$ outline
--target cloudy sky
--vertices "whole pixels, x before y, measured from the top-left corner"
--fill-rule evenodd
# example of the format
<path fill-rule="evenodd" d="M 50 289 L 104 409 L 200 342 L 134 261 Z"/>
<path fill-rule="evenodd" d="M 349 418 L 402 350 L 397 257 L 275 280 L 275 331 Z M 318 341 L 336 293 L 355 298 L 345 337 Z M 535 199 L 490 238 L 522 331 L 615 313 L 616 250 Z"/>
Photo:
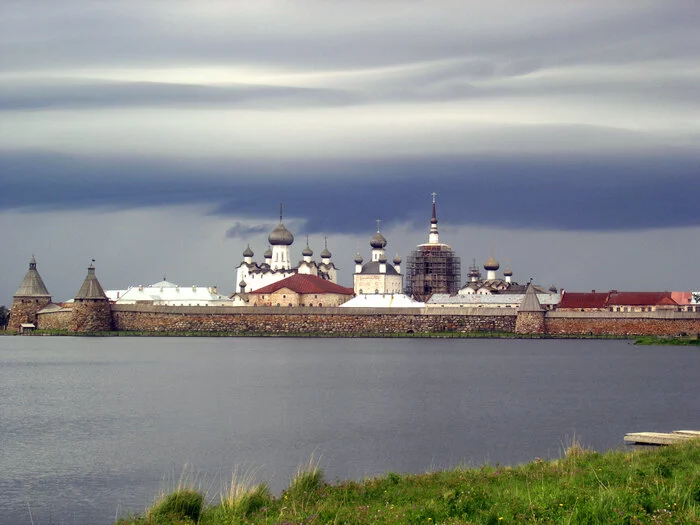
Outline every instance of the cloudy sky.
<path fill-rule="evenodd" d="M 249 242 L 259 260 L 284 201 L 286 226 L 297 236 L 292 255 L 298 259 L 307 237 L 318 255 L 326 236 L 343 284 L 351 284 L 352 258 L 358 247 L 366 258 L 378 218 L 392 254 L 406 255 L 427 237 L 431 192 L 437 192 L 441 239 L 453 245 L 466 268 L 474 258 L 481 265 L 492 249 L 502 264 L 512 266 L 516 279 L 578 290 L 700 290 L 697 266 L 700 255 L 700 6 L 694 1 L 531 1 L 458 2 L 413 0 L 378 2 L 164 1 L 6 0 L 0 18 L 0 216 L 3 237 L 0 264 L 0 304 L 9 304 L 33 253 L 53 298 L 61 301 L 76 294 L 91 259 L 96 259 L 98 277 L 107 289 L 168 279 L 183 284 L 217 285 L 221 291 L 232 291 L 241 252 Z"/>

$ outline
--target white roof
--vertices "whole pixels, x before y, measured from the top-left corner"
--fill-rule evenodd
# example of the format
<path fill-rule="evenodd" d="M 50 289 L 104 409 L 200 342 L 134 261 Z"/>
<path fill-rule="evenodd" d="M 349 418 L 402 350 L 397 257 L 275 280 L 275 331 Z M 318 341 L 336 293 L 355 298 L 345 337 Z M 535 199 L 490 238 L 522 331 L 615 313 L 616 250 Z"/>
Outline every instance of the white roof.
<path fill-rule="evenodd" d="M 519 305 L 524 301 L 525 294 L 487 294 L 481 295 L 477 294 L 465 295 L 459 294 L 455 295 L 445 294 L 433 294 L 427 303 L 428 305 L 443 304 L 452 304 L 469 306 L 480 305 L 492 305 L 515 304 Z M 560 294 L 536 294 L 541 305 L 557 305 L 560 301 Z"/>
<path fill-rule="evenodd" d="M 385 308 L 400 308 L 404 307 L 417 308 L 425 307 L 424 303 L 416 301 L 404 294 L 361 294 L 342 304 L 341 307 L 356 307 Z"/>
<path fill-rule="evenodd" d="M 118 304 L 128 304 L 138 302 L 152 302 L 156 304 L 181 304 L 186 303 L 188 304 L 227 303 L 231 302 L 228 298 L 217 293 L 211 288 L 204 286 L 180 286 L 166 281 L 162 281 L 152 286 L 134 286 L 130 287 L 126 290 L 112 290 L 106 291 L 107 296 Z"/>

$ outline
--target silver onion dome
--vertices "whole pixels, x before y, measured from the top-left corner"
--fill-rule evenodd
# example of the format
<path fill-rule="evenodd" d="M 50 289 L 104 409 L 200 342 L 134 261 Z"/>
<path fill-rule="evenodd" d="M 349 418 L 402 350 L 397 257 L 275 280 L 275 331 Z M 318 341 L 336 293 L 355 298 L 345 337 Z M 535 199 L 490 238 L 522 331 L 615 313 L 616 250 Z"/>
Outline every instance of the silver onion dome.
<path fill-rule="evenodd" d="M 268 239 L 269 244 L 275 246 L 287 246 L 292 245 L 294 241 L 294 237 L 291 232 L 288 231 L 284 225 L 280 222 L 276 228 L 269 234 Z"/>
<path fill-rule="evenodd" d="M 357 253 L 354 259 L 355 264 L 362 264 L 363 260 L 363 257 L 358 253 Z"/>
<path fill-rule="evenodd" d="M 248 245 L 246 249 L 243 252 L 243 256 L 246 257 L 252 257 L 254 256 L 254 252 L 251 249 L 249 245 Z"/>
<path fill-rule="evenodd" d="M 264 258 L 267 259 L 273 258 L 272 257 L 272 252 L 271 248 L 267 247 L 269 248 L 264 252 Z"/>
<path fill-rule="evenodd" d="M 311 248 L 307 245 L 302 252 L 302 256 L 309 257 L 313 256 L 313 252 Z"/>
<path fill-rule="evenodd" d="M 370 242 L 370 246 L 375 249 L 381 249 L 387 246 L 387 241 L 384 237 L 380 232 L 378 232 L 371 238 Z"/>

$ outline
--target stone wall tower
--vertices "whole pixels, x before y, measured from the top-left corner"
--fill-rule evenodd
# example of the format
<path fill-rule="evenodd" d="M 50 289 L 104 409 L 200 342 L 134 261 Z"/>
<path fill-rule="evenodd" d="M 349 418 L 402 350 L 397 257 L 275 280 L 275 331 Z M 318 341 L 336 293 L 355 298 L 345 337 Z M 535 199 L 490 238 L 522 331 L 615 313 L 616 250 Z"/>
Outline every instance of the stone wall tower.
<path fill-rule="evenodd" d="M 76 332 L 94 332 L 111 331 L 113 326 L 112 319 L 111 305 L 95 274 L 95 268 L 92 263 L 88 268 L 88 273 L 74 300 L 70 330 Z"/>
<path fill-rule="evenodd" d="M 44 308 L 51 303 L 51 297 L 43 281 L 36 268 L 37 264 L 33 255 L 29 263 L 29 269 L 13 298 L 13 302 L 11 308 L 8 330 L 13 331 L 20 331 L 20 324 L 31 323 L 36 326 L 37 320 L 37 312 Z"/>
<path fill-rule="evenodd" d="M 524 298 L 519 308 L 516 319 L 515 333 L 519 334 L 527 335 L 546 334 L 545 313 L 537 297 L 537 295 L 531 283 L 528 284 Z"/>

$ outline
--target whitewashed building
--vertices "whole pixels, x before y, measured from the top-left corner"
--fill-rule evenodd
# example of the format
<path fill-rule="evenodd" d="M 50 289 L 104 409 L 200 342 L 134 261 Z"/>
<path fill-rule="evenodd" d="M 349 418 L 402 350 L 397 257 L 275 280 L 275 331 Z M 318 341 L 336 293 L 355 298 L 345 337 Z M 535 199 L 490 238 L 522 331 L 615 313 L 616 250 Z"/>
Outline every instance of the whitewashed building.
<path fill-rule="evenodd" d="M 353 277 L 355 295 L 375 294 L 373 295 L 401 294 L 403 282 L 400 266 L 402 262 L 398 255 L 393 260 L 393 264 L 389 263 L 386 255 L 385 248 L 387 244 L 385 237 L 380 233 L 379 220 L 376 234 L 370 239 L 371 253 L 369 262 L 363 264 L 363 258 L 358 251 L 354 260 L 355 264 L 355 271 Z"/>
<path fill-rule="evenodd" d="M 296 274 L 313 275 L 337 284 L 337 269 L 331 260 L 332 254 L 328 249 L 326 240 L 320 263 L 313 260 L 313 252 L 309 246 L 307 237 L 307 245 L 302 252 L 302 259 L 296 266 L 292 266 L 291 247 L 294 242 L 294 236 L 284 225 L 282 221 L 282 213 L 280 213 L 280 222 L 268 236 L 269 247 L 264 254 L 262 263 L 256 263 L 253 258 L 254 254 L 249 245 L 243 252 L 243 260 L 237 268 L 236 277 L 236 292 L 231 296 L 234 300 L 238 294 L 246 294 L 277 282 Z"/>
<path fill-rule="evenodd" d="M 200 286 L 181 286 L 165 280 L 146 286 L 132 286 L 124 290 L 109 290 L 105 292 L 110 301 L 116 304 L 150 304 L 160 306 L 230 306 L 233 302 L 225 296 L 219 294 L 216 287 Z"/>

